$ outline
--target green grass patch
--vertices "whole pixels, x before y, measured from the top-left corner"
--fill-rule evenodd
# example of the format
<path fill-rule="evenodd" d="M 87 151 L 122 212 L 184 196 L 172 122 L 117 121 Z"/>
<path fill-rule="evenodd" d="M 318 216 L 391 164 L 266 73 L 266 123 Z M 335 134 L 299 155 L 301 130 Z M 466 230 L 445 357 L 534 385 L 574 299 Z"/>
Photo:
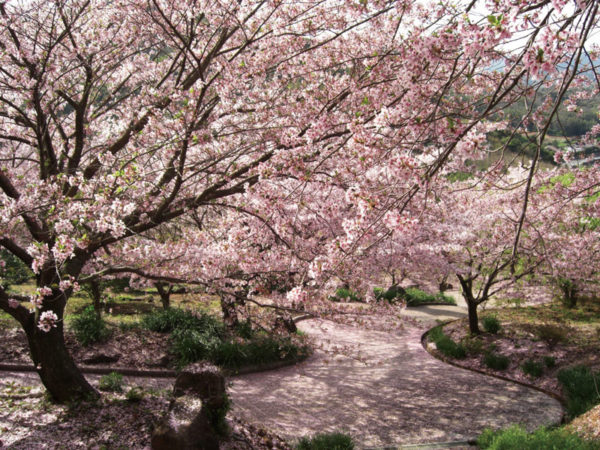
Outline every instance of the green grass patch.
<path fill-rule="evenodd" d="M 351 437 L 342 433 L 322 433 L 309 438 L 302 438 L 296 447 L 297 450 L 353 450 L 355 446 Z"/>
<path fill-rule="evenodd" d="M 566 394 L 567 400 L 567 414 L 571 419 L 589 410 L 600 402 L 600 372 L 595 373 L 588 367 L 581 365 L 570 367 L 571 368 L 562 369 L 557 376 Z"/>
<path fill-rule="evenodd" d="M 565 450 L 595 450 L 600 449 L 600 442 L 596 441 L 587 441 L 576 435 L 568 432 L 561 428 L 555 429 L 540 428 L 529 434 L 522 426 L 515 425 L 505 429 L 496 431 L 487 428 L 479 437 L 477 441 L 478 446 L 482 449 L 497 450 L 538 450 L 542 449 Z"/>
<path fill-rule="evenodd" d="M 441 325 L 431 330 L 429 334 L 430 339 L 435 343 L 437 349 L 445 356 L 457 359 L 465 359 L 467 352 L 465 348 L 462 344 L 454 342 L 451 338 L 444 334 Z"/>

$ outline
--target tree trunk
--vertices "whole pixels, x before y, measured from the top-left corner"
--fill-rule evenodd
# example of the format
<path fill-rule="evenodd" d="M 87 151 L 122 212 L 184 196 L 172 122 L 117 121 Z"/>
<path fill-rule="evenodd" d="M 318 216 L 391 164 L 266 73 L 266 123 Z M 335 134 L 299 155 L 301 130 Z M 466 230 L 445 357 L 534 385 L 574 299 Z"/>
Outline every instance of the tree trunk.
<path fill-rule="evenodd" d="M 90 283 L 90 291 L 92 298 L 93 302 L 93 306 L 96 314 L 99 319 L 101 318 L 101 301 L 102 293 L 99 282 L 96 280 L 92 280 Z"/>
<path fill-rule="evenodd" d="M 64 403 L 70 401 L 95 399 L 99 397 L 98 393 L 88 382 L 75 364 L 65 345 L 63 323 L 63 310 L 52 309 L 59 318 L 56 327 L 47 332 L 39 329 L 32 316 L 28 324 L 24 327 L 29 345 L 31 357 L 42 382 L 53 399 L 58 402 Z"/>
<path fill-rule="evenodd" d="M 237 314 L 236 305 L 236 300 L 234 296 L 226 295 L 221 295 L 220 300 L 221 308 L 223 315 L 223 320 L 226 326 L 231 329 L 236 327 L 239 323 L 239 319 Z"/>
<path fill-rule="evenodd" d="M 169 308 L 170 306 L 170 295 L 173 288 L 171 284 L 168 289 L 165 289 L 165 288 L 164 284 L 160 282 L 155 282 L 155 286 L 159 295 L 160 296 L 162 305 L 165 310 Z"/>
<path fill-rule="evenodd" d="M 466 278 L 461 275 L 457 274 L 457 277 L 461 286 L 462 292 L 461 292 L 464 299 L 467 304 L 468 310 L 469 329 L 471 334 L 480 334 L 480 331 L 478 321 L 477 307 L 481 301 L 477 301 L 473 295 L 473 279 L 469 277 Z"/>
<path fill-rule="evenodd" d="M 478 321 L 478 315 L 477 308 L 478 304 L 472 300 L 467 300 L 468 310 L 469 327 L 470 333 L 475 335 L 480 334 L 480 331 Z"/>

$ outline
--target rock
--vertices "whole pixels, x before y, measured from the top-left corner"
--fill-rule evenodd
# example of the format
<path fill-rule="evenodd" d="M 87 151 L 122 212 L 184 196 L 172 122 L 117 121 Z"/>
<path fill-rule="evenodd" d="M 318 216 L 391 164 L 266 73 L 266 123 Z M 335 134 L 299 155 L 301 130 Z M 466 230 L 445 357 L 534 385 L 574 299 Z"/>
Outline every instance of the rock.
<path fill-rule="evenodd" d="M 189 395 L 194 395 L 203 400 L 213 400 L 224 399 L 225 395 L 225 379 L 219 368 L 208 362 L 197 362 L 187 366 L 180 372 L 175 381 L 173 391 L 174 396 Z M 215 406 L 219 406 L 215 402 Z"/>
<path fill-rule="evenodd" d="M 225 380 L 220 370 L 215 366 L 206 362 L 200 362 L 186 366 L 176 378 L 173 393 L 175 398 L 171 402 L 167 414 L 153 432 L 151 443 L 153 450 L 189 449 L 210 450 L 219 448 L 219 433 L 223 433 L 224 416 L 228 407 L 228 401 L 225 389 Z"/>
<path fill-rule="evenodd" d="M 219 440 L 212 427 L 203 400 L 190 395 L 184 395 L 174 399 L 171 403 L 167 414 L 155 429 L 152 435 L 151 446 L 153 450 L 219 450 Z"/>
<path fill-rule="evenodd" d="M 120 359 L 121 355 L 120 353 L 109 354 L 101 352 L 96 352 L 98 353 L 93 353 L 85 355 L 82 359 L 82 362 L 86 364 L 96 364 L 115 363 Z"/>
<path fill-rule="evenodd" d="M 168 367 L 171 361 L 171 357 L 167 354 L 166 353 L 157 358 L 158 359 L 147 360 L 146 363 L 151 366 L 154 367 Z"/>

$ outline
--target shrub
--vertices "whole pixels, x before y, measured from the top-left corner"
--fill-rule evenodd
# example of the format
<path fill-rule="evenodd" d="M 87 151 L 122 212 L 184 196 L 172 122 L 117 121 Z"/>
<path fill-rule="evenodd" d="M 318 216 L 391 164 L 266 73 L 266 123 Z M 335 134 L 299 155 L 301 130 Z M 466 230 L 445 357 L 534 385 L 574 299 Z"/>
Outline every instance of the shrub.
<path fill-rule="evenodd" d="M 110 336 L 110 332 L 102 318 L 98 317 L 92 306 L 88 306 L 78 315 L 73 319 L 71 326 L 76 338 L 82 346 L 87 346 L 93 343 L 105 341 Z"/>
<path fill-rule="evenodd" d="M 484 317 L 483 316 L 482 324 L 483 322 L 483 327 L 485 331 L 492 334 L 497 334 L 500 329 L 501 328 L 499 320 L 494 316 L 489 315 Z"/>
<path fill-rule="evenodd" d="M 382 288 L 375 287 L 373 290 L 376 300 L 385 300 L 391 303 L 400 298 L 404 298 L 406 291 L 402 287 L 398 286 L 393 286 L 386 290 Z"/>
<path fill-rule="evenodd" d="M 451 297 L 441 292 L 435 294 L 430 294 L 416 288 L 407 288 L 402 295 L 408 306 L 416 306 L 431 303 L 441 303 L 453 305 L 457 305 L 456 304 L 455 300 Z"/>
<path fill-rule="evenodd" d="M 580 365 L 560 370 L 558 374 L 558 380 L 562 385 L 567 397 L 567 413 L 572 418 L 577 416 L 587 411 L 600 402 L 600 372 L 594 374 L 591 369 L 585 366 Z"/>
<path fill-rule="evenodd" d="M 545 356 L 543 357 L 543 361 L 544 365 L 548 368 L 552 368 L 555 367 L 556 363 L 556 361 L 555 357 L 549 356 Z"/>
<path fill-rule="evenodd" d="M 111 372 L 110 374 L 102 376 L 99 381 L 99 389 L 103 391 L 116 392 L 122 392 L 123 377 L 120 373 L 116 372 Z"/>
<path fill-rule="evenodd" d="M 27 282 L 34 274 L 22 261 L 11 253 L 3 249 L 0 249 L 0 258 L 4 263 L 4 267 L 1 273 L 2 283 L 5 289 L 7 289 L 9 285 L 16 284 L 21 284 Z"/>
<path fill-rule="evenodd" d="M 487 352 L 484 357 L 484 362 L 486 366 L 494 370 L 504 370 L 508 368 L 509 364 L 509 358 L 503 355 L 491 352 Z"/>
<path fill-rule="evenodd" d="M 129 389 L 126 394 L 126 400 L 133 403 L 141 401 L 144 397 L 144 393 L 143 389 L 137 386 L 134 386 Z"/>
<path fill-rule="evenodd" d="M 535 327 L 534 332 L 539 338 L 548 344 L 552 349 L 557 343 L 566 341 L 568 336 L 568 329 L 563 326 L 562 327 L 557 325 L 551 324 L 543 324 Z"/>
<path fill-rule="evenodd" d="M 247 342 L 228 341 L 222 342 L 213 348 L 210 357 L 211 361 L 222 367 L 236 369 L 242 366 L 252 364 L 262 364 L 274 361 L 296 358 L 300 353 L 301 349 L 289 339 L 278 339 L 268 336 L 258 336 Z"/>
<path fill-rule="evenodd" d="M 176 328 L 171 335 L 171 352 L 175 355 L 178 367 L 183 367 L 188 364 L 203 359 L 209 359 L 212 352 L 220 343 L 219 337 L 194 328 Z"/>
<path fill-rule="evenodd" d="M 173 331 L 177 329 L 192 329 L 199 330 L 211 335 L 222 335 L 224 332 L 224 327 L 222 323 L 212 316 L 207 314 L 196 315 L 189 311 L 176 308 L 169 308 L 155 311 L 144 316 L 142 320 L 142 326 L 148 330 L 165 333 Z"/>
<path fill-rule="evenodd" d="M 476 355 L 481 354 L 484 350 L 484 342 L 479 339 L 478 337 L 474 336 L 469 336 L 461 339 L 461 344 L 469 354 Z"/>
<path fill-rule="evenodd" d="M 238 323 L 236 327 L 236 334 L 241 337 L 247 339 L 253 338 L 252 337 L 255 331 L 253 331 L 251 322 L 248 318 L 248 320 L 244 321 Z"/>
<path fill-rule="evenodd" d="M 332 297 L 332 300 L 337 301 L 353 301 L 358 302 L 362 301 L 362 300 L 358 293 L 348 288 L 343 287 L 337 289 L 334 297 Z"/>
<path fill-rule="evenodd" d="M 540 428 L 529 434 L 522 426 L 514 425 L 506 429 L 495 431 L 488 429 L 484 430 L 477 440 L 478 446 L 483 449 L 496 450 L 537 450 L 541 449 L 588 450 L 596 450 L 600 449 L 600 445 L 596 442 L 587 441 L 574 434 L 569 433 L 563 429 L 554 429 Z"/>
<path fill-rule="evenodd" d="M 322 433 L 309 438 L 302 438 L 296 448 L 298 450 L 354 450 L 354 444 L 351 437 L 342 433 Z"/>
<path fill-rule="evenodd" d="M 540 362 L 529 359 L 529 360 L 525 361 L 521 366 L 522 371 L 526 374 L 535 378 L 541 376 L 543 372 L 543 364 Z"/>
<path fill-rule="evenodd" d="M 443 333 L 441 327 L 437 327 L 432 329 L 430 333 L 430 337 L 435 344 L 437 349 L 445 356 L 457 359 L 461 359 L 465 358 L 467 353 L 465 348 L 462 344 L 458 344 L 449 337 Z"/>

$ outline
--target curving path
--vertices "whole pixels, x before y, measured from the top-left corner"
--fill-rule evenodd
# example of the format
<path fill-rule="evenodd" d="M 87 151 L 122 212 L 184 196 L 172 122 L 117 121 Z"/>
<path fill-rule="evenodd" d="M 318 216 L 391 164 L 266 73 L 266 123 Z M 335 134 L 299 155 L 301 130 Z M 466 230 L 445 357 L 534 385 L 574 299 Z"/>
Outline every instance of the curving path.
<path fill-rule="evenodd" d="M 229 391 L 233 401 L 234 413 L 255 424 L 262 425 L 290 439 L 326 431 L 344 431 L 352 435 L 361 447 L 377 447 L 407 444 L 473 440 L 486 426 L 499 427 L 521 422 L 530 428 L 561 421 L 562 408 L 558 401 L 535 390 L 451 366 L 432 357 L 423 349 L 420 339 L 423 329 L 409 325 L 401 334 L 366 330 L 327 321 L 313 319 L 298 323 L 299 327 L 326 347 L 339 344 L 353 347 L 348 356 L 332 356 L 321 349 L 303 363 L 274 371 L 234 377 Z M 359 355 L 366 363 L 355 360 Z"/>

